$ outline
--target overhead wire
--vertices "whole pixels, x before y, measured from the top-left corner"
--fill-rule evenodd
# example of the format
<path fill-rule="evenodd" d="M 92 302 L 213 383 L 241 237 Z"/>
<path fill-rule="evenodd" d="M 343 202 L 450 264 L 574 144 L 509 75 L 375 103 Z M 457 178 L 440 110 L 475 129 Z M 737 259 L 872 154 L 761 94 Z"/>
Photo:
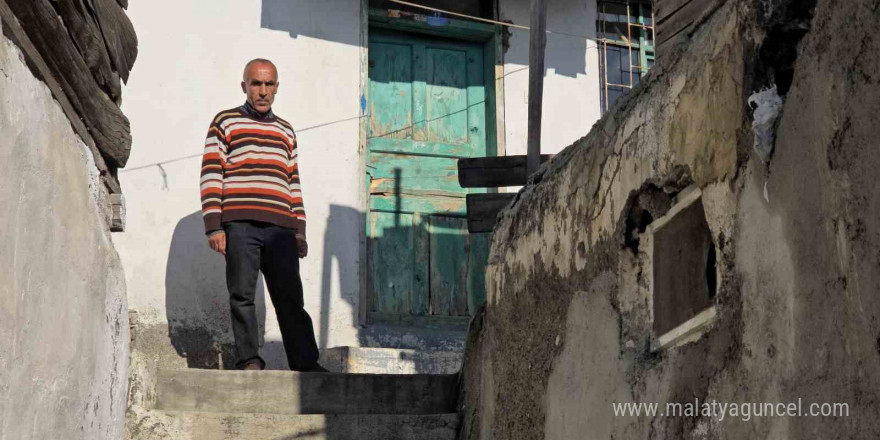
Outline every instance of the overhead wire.
<path fill-rule="evenodd" d="M 129 168 L 125 168 L 117 171 L 121 173 L 143 169 L 155 166 L 161 167 L 162 165 L 198 157 L 202 157 L 203 153 L 197 153 L 199 154 L 194 154 L 166 160 Z M 358 120 L 367 116 L 363 115 L 361 116 L 356 116 L 319 124 L 296 130 L 297 133 L 300 133 L 323 127 L 353 120 Z"/>

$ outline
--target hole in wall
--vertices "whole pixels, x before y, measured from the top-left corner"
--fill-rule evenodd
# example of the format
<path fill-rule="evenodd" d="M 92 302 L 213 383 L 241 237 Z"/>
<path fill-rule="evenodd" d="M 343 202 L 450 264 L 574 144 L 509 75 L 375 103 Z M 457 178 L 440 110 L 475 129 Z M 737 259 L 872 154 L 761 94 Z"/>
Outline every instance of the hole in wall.
<path fill-rule="evenodd" d="M 717 292 L 717 270 L 716 251 L 715 246 L 710 237 L 709 246 L 706 261 L 706 272 L 705 274 L 709 298 L 714 299 Z"/>
<path fill-rule="evenodd" d="M 809 31 L 817 0 L 789 0 L 788 4 L 783 6 L 776 6 L 776 9 L 764 10 L 763 14 L 772 17 L 768 25 L 768 31 L 759 51 L 758 77 L 761 83 L 756 90 L 768 88 L 775 84 L 780 96 L 785 96 L 790 89 L 793 81 L 795 64 L 797 59 L 799 43 Z M 768 5 L 763 8 L 773 7 Z"/>
<path fill-rule="evenodd" d="M 717 292 L 716 253 L 711 232 L 708 226 L 702 201 L 699 190 L 689 192 L 670 209 L 667 215 L 659 219 L 651 226 L 650 231 L 653 236 L 653 248 L 650 252 L 652 268 L 652 289 L 654 313 L 653 329 L 656 335 L 664 335 L 687 323 L 711 307 Z"/>
<path fill-rule="evenodd" d="M 627 202 L 626 216 L 624 220 L 624 230 L 623 245 L 635 254 L 639 254 L 640 236 L 655 219 L 664 215 L 671 207 L 673 194 L 668 193 L 658 186 L 652 183 L 647 183 L 637 191 L 631 194 Z"/>

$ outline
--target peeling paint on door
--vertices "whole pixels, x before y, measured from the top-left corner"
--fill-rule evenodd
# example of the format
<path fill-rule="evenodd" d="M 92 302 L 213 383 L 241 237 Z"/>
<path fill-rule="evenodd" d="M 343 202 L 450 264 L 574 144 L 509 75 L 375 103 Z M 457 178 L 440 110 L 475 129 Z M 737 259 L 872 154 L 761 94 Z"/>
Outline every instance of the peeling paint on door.
<path fill-rule="evenodd" d="M 467 234 L 465 199 L 468 190 L 461 188 L 457 178 L 457 159 L 468 157 L 481 157 L 487 154 L 486 131 L 486 109 L 482 44 L 419 36 L 379 29 L 370 32 L 369 53 L 369 120 L 367 181 L 370 211 L 368 221 L 369 310 L 374 314 L 468 316 L 485 297 L 483 280 L 488 256 L 488 236 Z M 484 189 L 473 189 L 469 192 L 484 192 Z"/>

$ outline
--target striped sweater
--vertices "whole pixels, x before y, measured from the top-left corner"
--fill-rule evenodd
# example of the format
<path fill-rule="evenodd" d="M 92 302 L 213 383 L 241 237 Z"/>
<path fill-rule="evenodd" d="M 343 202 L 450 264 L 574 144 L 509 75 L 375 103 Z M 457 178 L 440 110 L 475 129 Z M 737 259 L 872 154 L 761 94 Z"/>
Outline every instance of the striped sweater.
<path fill-rule="evenodd" d="M 305 236 L 305 217 L 297 159 L 297 143 L 295 133 L 290 124 L 270 112 L 266 115 L 258 115 L 248 104 L 240 107 L 220 112 L 214 119 L 208 131 L 202 163 L 200 183 L 202 210 L 206 234 L 211 234 L 222 229 L 222 223 L 241 220 L 252 220 L 265 222 L 293 229 Z"/>

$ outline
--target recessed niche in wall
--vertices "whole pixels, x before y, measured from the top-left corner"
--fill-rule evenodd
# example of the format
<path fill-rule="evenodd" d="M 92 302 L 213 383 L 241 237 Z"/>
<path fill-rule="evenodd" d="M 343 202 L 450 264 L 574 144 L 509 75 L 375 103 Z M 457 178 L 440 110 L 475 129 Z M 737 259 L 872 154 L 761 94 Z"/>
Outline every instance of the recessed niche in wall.
<path fill-rule="evenodd" d="M 655 336 L 653 347 L 655 351 L 683 344 L 696 339 L 711 325 L 715 318 L 714 298 L 716 291 L 716 272 L 715 249 L 710 230 L 707 223 L 701 197 L 701 191 L 695 187 L 689 187 L 679 193 L 671 208 L 664 216 L 657 219 L 648 226 L 646 233 L 652 234 L 650 251 L 652 270 L 653 331 Z"/>

